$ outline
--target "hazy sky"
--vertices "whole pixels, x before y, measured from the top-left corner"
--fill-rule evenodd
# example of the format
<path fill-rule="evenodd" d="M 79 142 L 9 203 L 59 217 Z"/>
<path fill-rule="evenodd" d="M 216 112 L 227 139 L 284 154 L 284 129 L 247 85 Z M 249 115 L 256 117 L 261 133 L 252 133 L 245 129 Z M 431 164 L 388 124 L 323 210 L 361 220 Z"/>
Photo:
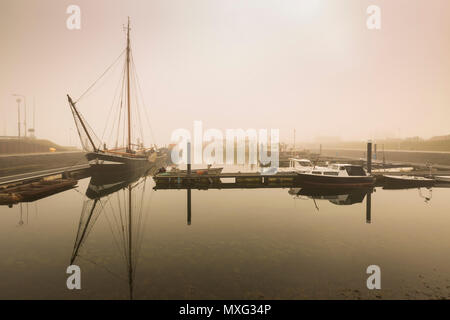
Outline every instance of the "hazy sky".
<path fill-rule="evenodd" d="M 173 130 L 179 128 L 191 129 L 194 120 L 202 120 L 206 128 L 280 128 L 281 139 L 292 139 L 292 130 L 296 128 L 297 140 L 312 140 L 318 136 L 340 136 L 345 139 L 363 139 L 390 136 L 424 136 L 449 134 L 450 106 L 450 0 L 351 0 L 345 1 L 323 0 L 153 0 L 148 1 L 88 0 L 0 0 L 1 57 L 0 62 L 0 134 L 17 135 L 17 107 L 12 92 L 27 95 L 29 128 L 32 122 L 33 96 L 36 100 L 36 132 L 38 137 L 51 139 L 60 144 L 74 144 L 77 138 L 72 117 L 65 95 L 69 93 L 77 98 L 125 48 L 125 36 L 122 27 L 129 15 L 132 20 L 132 42 L 135 60 L 157 143 L 168 143 Z M 94 129 L 101 134 L 105 124 L 105 116 L 111 105 L 117 79 L 101 86 L 97 93 L 81 101 L 78 106 Z M 381 6 L 382 30 L 368 30 L 366 8 L 373 4 Z M 81 6 L 81 30 L 68 30 L 66 9 L 71 3 Z"/>

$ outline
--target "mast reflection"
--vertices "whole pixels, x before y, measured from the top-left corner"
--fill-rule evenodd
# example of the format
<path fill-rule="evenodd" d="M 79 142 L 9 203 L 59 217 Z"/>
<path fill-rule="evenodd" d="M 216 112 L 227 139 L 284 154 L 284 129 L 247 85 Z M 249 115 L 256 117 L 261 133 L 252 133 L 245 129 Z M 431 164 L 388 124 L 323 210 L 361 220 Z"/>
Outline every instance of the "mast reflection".
<path fill-rule="evenodd" d="M 111 172 L 106 175 L 91 176 L 91 180 L 86 192 L 86 201 L 84 202 L 76 237 L 70 261 L 71 265 L 75 264 L 78 259 L 83 258 L 80 253 L 99 216 L 103 214 L 108 221 L 114 241 L 117 246 L 126 267 L 126 280 L 128 284 L 130 300 L 134 298 L 134 282 L 139 254 L 139 249 L 143 239 L 145 222 L 148 214 L 144 197 L 148 182 L 147 175 L 152 172 L 140 170 L 123 172 Z"/>

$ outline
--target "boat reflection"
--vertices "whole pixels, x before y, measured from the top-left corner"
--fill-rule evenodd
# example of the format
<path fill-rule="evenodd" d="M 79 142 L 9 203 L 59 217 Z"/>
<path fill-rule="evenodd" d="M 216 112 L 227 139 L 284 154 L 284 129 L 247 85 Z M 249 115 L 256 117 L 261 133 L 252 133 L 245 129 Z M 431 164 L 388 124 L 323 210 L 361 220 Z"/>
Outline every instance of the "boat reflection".
<path fill-rule="evenodd" d="M 297 198 L 308 198 L 316 200 L 327 200 L 332 203 L 336 205 L 350 205 L 358 203 L 362 203 L 366 195 L 372 193 L 374 188 L 342 189 L 331 189 L 309 188 L 290 188 L 288 192 L 291 195 Z"/>
<path fill-rule="evenodd" d="M 372 193 L 376 190 L 372 188 L 342 189 L 343 188 L 333 189 L 311 188 L 290 188 L 288 192 L 292 196 L 297 199 L 312 199 L 317 210 L 320 210 L 316 200 L 327 200 L 332 203 L 340 206 L 351 205 L 363 202 L 366 197 L 366 223 L 370 224 L 372 222 L 371 209 L 371 199 Z"/>
<path fill-rule="evenodd" d="M 100 215 L 104 215 L 108 221 L 114 241 L 117 246 L 126 268 L 126 279 L 129 289 L 129 298 L 133 299 L 134 282 L 139 254 L 139 249 L 143 239 L 145 226 L 148 214 L 148 197 L 144 197 L 147 187 L 151 190 L 151 188 L 148 184 L 148 176 L 154 171 L 132 170 L 134 171 L 117 172 L 113 172 L 109 175 L 92 176 L 91 180 L 86 192 L 86 199 L 84 203 L 73 249 L 70 260 L 70 265 L 75 264 L 79 259 L 83 259 L 82 250 L 84 245 L 96 222 Z"/>

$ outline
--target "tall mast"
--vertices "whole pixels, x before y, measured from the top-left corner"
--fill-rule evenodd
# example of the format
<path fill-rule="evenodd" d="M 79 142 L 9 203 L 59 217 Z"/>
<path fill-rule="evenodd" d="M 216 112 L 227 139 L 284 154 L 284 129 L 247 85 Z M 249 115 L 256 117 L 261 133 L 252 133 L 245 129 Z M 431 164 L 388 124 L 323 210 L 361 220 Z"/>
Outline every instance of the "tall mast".
<path fill-rule="evenodd" d="M 128 17 L 127 38 L 127 100 L 128 120 L 128 139 L 127 152 L 131 152 L 131 118 L 130 97 L 130 18 Z"/>

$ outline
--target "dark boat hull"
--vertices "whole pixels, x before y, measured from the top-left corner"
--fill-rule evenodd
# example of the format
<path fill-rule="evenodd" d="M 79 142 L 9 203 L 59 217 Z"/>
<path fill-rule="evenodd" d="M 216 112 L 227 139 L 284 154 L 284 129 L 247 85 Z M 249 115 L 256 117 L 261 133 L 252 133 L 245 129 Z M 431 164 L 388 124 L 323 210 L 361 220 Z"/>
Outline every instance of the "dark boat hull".
<path fill-rule="evenodd" d="M 136 169 L 130 169 L 124 168 L 124 170 L 103 170 L 99 172 L 93 172 L 91 178 L 90 183 L 86 191 L 86 195 L 91 199 L 98 199 L 120 190 L 143 177 L 151 175 L 157 171 L 157 167 L 153 167 L 149 169 L 144 168 Z"/>
<path fill-rule="evenodd" d="M 147 157 L 130 157 L 121 155 L 117 155 L 105 153 L 100 153 L 92 152 L 86 154 L 86 157 L 89 162 L 91 166 L 97 166 L 99 165 L 111 167 L 111 168 L 121 166 L 142 166 L 145 164 L 150 163 Z"/>
<path fill-rule="evenodd" d="M 97 172 L 103 170 L 109 171 L 114 170 L 148 169 L 154 166 L 158 166 L 168 157 L 164 154 L 160 155 L 148 156 L 131 156 L 103 153 L 91 152 L 86 154 L 86 157 L 92 169 Z"/>
<path fill-rule="evenodd" d="M 297 181 L 300 185 L 310 187 L 333 188 L 357 188 L 368 187 L 373 186 L 375 182 L 375 178 L 370 176 L 343 177 L 335 176 L 318 175 L 310 174 L 306 174 L 298 173 Z"/>
<path fill-rule="evenodd" d="M 387 176 L 383 176 L 383 185 L 384 183 L 383 189 L 405 189 L 412 188 L 429 187 L 433 187 L 435 183 L 435 181 L 434 180 L 406 179 L 402 179 L 392 178 Z"/>

